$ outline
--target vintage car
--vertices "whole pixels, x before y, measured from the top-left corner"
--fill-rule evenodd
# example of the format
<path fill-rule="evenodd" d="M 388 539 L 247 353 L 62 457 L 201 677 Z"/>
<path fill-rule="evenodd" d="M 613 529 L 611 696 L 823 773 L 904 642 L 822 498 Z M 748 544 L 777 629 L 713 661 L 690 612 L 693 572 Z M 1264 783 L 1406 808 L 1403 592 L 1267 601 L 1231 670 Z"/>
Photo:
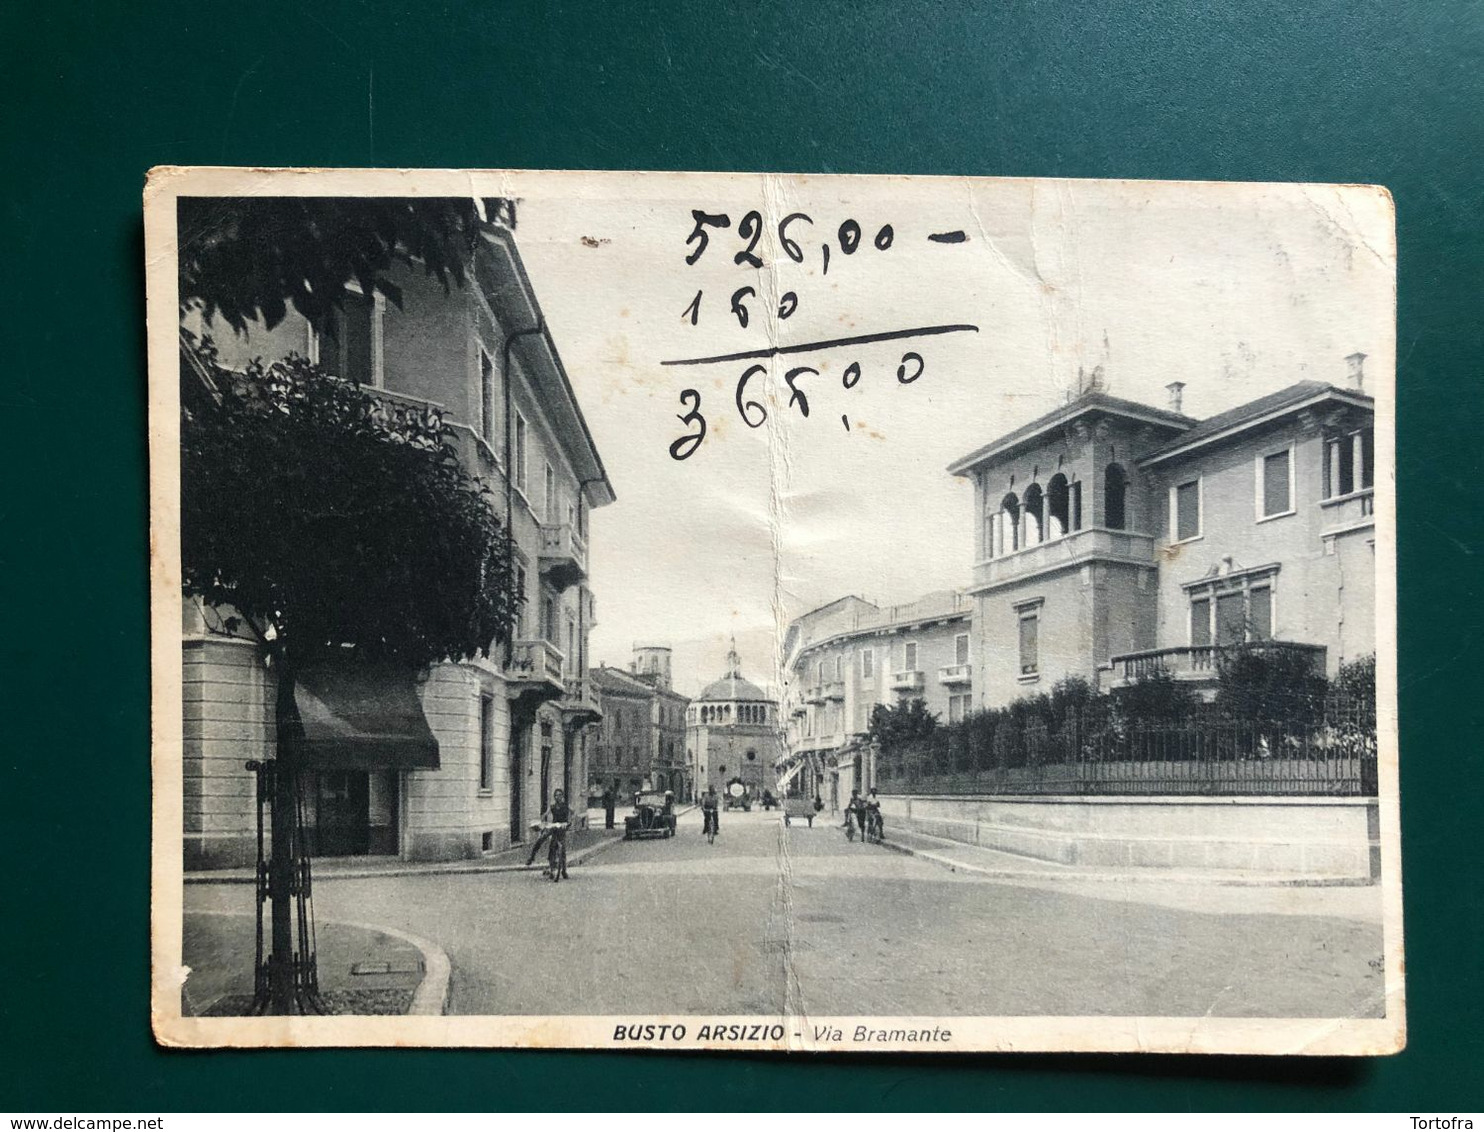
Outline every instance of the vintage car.
<path fill-rule="evenodd" d="M 676 819 L 673 795 L 649 792 L 635 794 L 633 813 L 624 817 L 624 840 L 673 837 L 676 830 Z"/>

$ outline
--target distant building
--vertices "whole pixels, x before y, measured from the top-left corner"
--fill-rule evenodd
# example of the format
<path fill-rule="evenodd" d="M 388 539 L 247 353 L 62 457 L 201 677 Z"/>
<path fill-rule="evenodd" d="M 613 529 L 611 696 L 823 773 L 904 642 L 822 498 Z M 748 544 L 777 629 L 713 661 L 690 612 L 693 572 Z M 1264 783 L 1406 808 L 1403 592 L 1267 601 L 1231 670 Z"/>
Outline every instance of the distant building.
<path fill-rule="evenodd" d="M 844 803 L 854 789 L 866 790 L 874 782 L 866 736 L 876 705 L 896 706 L 920 698 L 940 721 L 957 721 L 972 708 L 971 603 L 961 592 L 941 591 L 907 604 L 883 608 L 856 596 L 843 597 L 792 621 L 783 641 L 789 680 L 785 696 L 787 754 L 779 765 L 780 785 L 805 797 L 818 796 L 832 808 Z"/>
<path fill-rule="evenodd" d="M 778 705 L 763 690 L 742 676 L 740 659 L 734 644 L 728 654 L 726 674 L 709 684 L 690 705 L 686 730 L 688 754 L 693 770 L 696 792 L 704 792 L 709 785 L 722 793 L 731 782 L 739 781 L 756 795 L 764 790 L 775 791 L 775 765 L 783 749 Z"/>
<path fill-rule="evenodd" d="M 670 688 L 669 649 L 658 647 L 636 648 L 630 671 L 606 666 L 593 669 L 590 675 L 604 719 L 595 737 L 589 765 L 588 804 L 598 806 L 605 791 L 612 790 L 621 802 L 638 790 L 673 791 L 679 801 L 687 800 L 691 786 L 685 761 L 685 734 L 688 699 Z"/>
<path fill-rule="evenodd" d="M 318 855 L 385 855 L 413 859 L 469 858 L 522 841 L 557 787 L 581 790 L 588 779 L 584 730 L 597 718 L 597 703 L 584 678 L 595 605 L 586 563 L 589 512 L 614 500 L 614 494 L 516 246 L 511 218 L 488 222 L 467 271 L 468 287 L 447 289 L 412 265 L 391 270 L 403 302 L 389 305 L 379 296 L 351 295 L 331 334 L 321 336 L 292 308 L 272 331 L 257 323 L 243 336 L 189 313 L 184 329 L 214 335 L 222 364 L 237 369 L 256 356 L 271 362 L 298 352 L 392 406 L 436 407 L 450 426 L 460 465 L 487 483 L 515 546 L 515 587 L 521 603 L 506 644 L 484 658 L 377 676 L 327 671 L 299 682 L 300 713 L 313 728 L 314 767 L 303 776 L 306 839 Z M 186 869 L 249 865 L 256 857 L 254 785 L 243 762 L 273 755 L 272 675 L 246 631 L 229 632 L 221 612 L 189 600 L 184 611 L 184 860 Z"/>
<path fill-rule="evenodd" d="M 1362 355 L 1351 355 L 1348 388 L 1307 380 L 1200 421 L 1181 414 L 1182 382 L 1171 383 L 1167 409 L 1124 400 L 1094 390 L 956 461 L 949 470 L 974 482 L 978 553 L 971 583 L 975 706 L 999 706 L 1075 675 L 1105 691 L 1160 669 L 1210 695 L 1216 678 L 1216 648 L 1259 641 L 1306 656 L 1322 672 L 1375 651 L 1374 484 L 1374 400 L 1363 393 Z"/>

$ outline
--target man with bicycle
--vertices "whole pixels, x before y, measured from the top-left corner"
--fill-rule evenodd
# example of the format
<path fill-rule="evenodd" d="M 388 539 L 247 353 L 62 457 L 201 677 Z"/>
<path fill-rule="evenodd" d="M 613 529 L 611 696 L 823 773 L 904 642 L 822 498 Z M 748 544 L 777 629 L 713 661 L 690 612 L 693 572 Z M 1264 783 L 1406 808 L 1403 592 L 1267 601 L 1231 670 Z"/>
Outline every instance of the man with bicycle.
<path fill-rule="evenodd" d="M 563 789 L 556 789 L 552 801 L 542 816 L 543 822 L 551 823 L 549 827 L 542 830 L 531 850 L 527 864 L 531 866 L 542 844 L 550 839 L 551 844 L 548 852 L 549 868 L 554 869 L 559 857 L 561 861 L 561 879 L 567 879 L 565 850 L 567 827 L 570 822 L 570 808 L 567 803 Z"/>
<path fill-rule="evenodd" d="M 872 787 L 865 801 L 863 814 L 865 819 L 863 831 L 868 838 L 878 843 L 884 838 L 884 823 L 879 799 L 876 788 Z"/>
<path fill-rule="evenodd" d="M 701 799 L 701 806 L 703 814 L 703 836 L 709 834 L 714 835 L 719 834 L 719 802 L 714 785 L 708 785 L 707 789 Z"/>

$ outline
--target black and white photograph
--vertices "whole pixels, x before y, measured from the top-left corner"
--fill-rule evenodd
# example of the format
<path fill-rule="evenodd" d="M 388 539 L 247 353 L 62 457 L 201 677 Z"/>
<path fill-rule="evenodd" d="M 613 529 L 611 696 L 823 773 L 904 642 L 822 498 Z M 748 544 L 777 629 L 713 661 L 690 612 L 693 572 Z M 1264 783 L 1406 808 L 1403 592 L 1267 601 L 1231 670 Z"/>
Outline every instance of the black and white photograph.
<path fill-rule="evenodd" d="M 743 174 L 169 168 L 153 170 L 145 195 L 150 367 L 153 728 L 152 1005 L 156 1038 L 171 1046 L 510 1046 L 929 1053 L 1006 1050 L 1375 1055 L 1405 1045 L 1396 717 L 1394 449 L 1396 257 L 1392 200 L 1383 188 L 1349 185 Z"/>

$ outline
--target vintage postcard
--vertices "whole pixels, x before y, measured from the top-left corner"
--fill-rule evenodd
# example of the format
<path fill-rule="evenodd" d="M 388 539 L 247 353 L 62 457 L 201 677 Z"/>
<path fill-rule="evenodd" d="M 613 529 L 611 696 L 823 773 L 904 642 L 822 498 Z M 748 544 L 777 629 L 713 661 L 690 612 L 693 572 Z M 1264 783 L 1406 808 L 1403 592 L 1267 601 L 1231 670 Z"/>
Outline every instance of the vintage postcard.
<path fill-rule="evenodd" d="M 871 1052 L 1060 1050 L 1380 1055 L 1405 1044 L 1397 785 L 1394 524 L 1395 236 L 1390 195 L 1365 186 L 715 174 L 162 168 L 145 190 L 151 394 L 154 729 L 153 1026 L 161 1043 L 186 1046 L 450 1045 Z"/>

